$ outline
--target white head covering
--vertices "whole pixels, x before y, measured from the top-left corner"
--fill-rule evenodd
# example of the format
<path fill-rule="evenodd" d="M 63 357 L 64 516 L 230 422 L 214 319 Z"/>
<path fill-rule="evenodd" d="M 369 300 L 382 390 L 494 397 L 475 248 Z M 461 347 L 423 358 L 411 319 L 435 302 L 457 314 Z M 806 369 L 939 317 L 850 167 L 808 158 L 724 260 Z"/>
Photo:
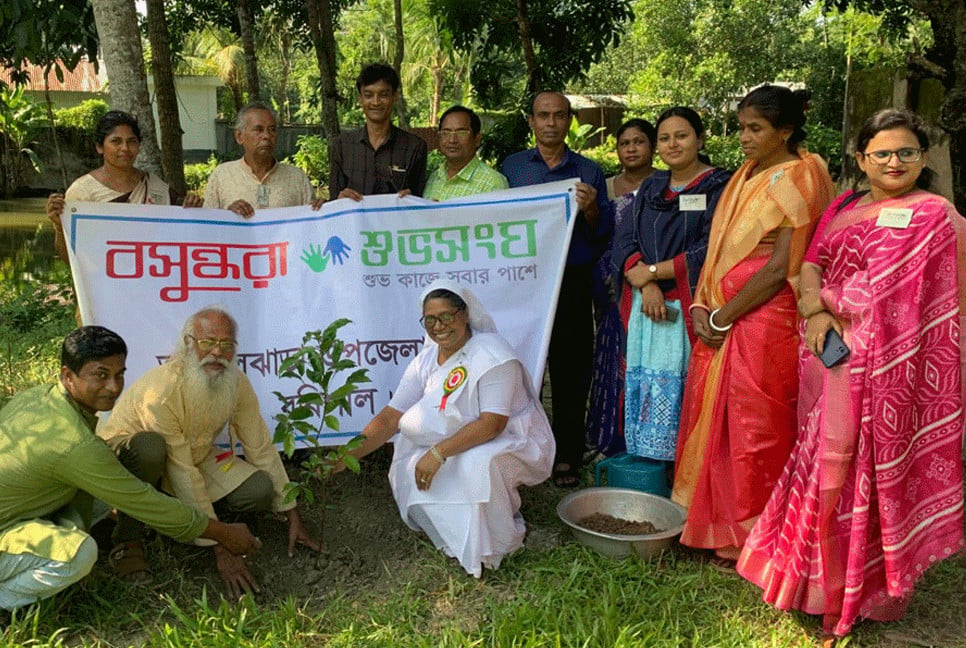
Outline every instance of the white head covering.
<path fill-rule="evenodd" d="M 456 282 L 444 279 L 438 279 L 425 289 L 420 298 L 420 310 L 429 293 L 435 290 L 444 289 L 456 294 L 466 302 L 470 328 L 472 332 L 498 333 L 495 323 L 491 316 L 486 312 L 478 298 L 466 287 Z M 435 344 L 427 334 L 424 339 L 425 344 Z"/>

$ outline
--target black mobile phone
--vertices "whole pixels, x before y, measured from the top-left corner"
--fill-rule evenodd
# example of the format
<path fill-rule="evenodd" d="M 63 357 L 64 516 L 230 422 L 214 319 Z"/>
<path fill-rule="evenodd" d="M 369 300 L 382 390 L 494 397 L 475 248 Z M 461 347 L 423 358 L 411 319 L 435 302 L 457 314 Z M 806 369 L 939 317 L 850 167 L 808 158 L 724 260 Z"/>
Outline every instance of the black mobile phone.
<path fill-rule="evenodd" d="M 826 335 L 823 350 L 820 358 L 826 368 L 830 368 L 847 358 L 850 353 L 849 349 L 838 332 L 834 329 L 829 329 Z"/>
<path fill-rule="evenodd" d="M 680 310 L 672 306 L 667 305 L 665 306 L 666 312 L 665 320 L 669 322 L 676 322 L 680 314 Z"/>

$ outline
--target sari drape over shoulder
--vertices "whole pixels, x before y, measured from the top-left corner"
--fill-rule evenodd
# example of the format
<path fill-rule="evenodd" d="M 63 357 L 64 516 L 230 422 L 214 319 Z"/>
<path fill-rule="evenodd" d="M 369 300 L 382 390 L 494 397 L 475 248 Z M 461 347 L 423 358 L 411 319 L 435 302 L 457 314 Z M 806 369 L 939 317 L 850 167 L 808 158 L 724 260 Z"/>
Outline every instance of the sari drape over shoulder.
<path fill-rule="evenodd" d="M 826 632 L 847 635 L 856 619 L 893 620 L 902 617 L 917 580 L 927 568 L 963 549 L 963 488 L 964 364 L 966 360 L 966 223 L 947 200 L 919 191 L 900 197 L 836 211 L 847 195 L 829 207 L 828 224 L 813 245 L 823 272 L 822 302 L 843 326 L 851 353 L 846 362 L 827 370 L 803 343 L 798 351 L 801 383 L 798 411 L 799 438 L 770 500 L 748 539 L 738 565 L 739 573 L 762 588 L 764 600 L 782 609 L 792 608 L 823 615 Z M 913 210 L 910 226 L 900 229 L 876 224 L 881 210 L 888 207 Z"/>
<path fill-rule="evenodd" d="M 702 548 L 741 547 L 781 472 L 795 439 L 795 405 L 797 393 L 796 356 L 798 345 L 796 305 L 797 277 L 808 240 L 818 218 L 833 196 L 833 185 L 823 161 L 816 155 L 804 154 L 803 158 L 779 164 L 751 176 L 755 164 L 747 162 L 734 174 L 719 202 L 713 220 L 708 251 L 695 294 L 694 305 L 717 309 L 732 299 L 771 257 L 778 228 L 793 228 L 787 284 L 767 302 L 737 319 L 718 350 L 697 341 L 691 356 L 683 401 L 672 498 L 689 509 L 681 543 Z"/>
<path fill-rule="evenodd" d="M 165 205 L 174 204 L 175 200 L 169 187 L 164 181 L 144 170 L 141 180 L 132 191 L 125 193 L 119 192 L 104 185 L 89 173 L 77 178 L 65 192 L 65 199 L 73 201 L 96 202 L 120 202 L 134 204 L 154 204 Z"/>

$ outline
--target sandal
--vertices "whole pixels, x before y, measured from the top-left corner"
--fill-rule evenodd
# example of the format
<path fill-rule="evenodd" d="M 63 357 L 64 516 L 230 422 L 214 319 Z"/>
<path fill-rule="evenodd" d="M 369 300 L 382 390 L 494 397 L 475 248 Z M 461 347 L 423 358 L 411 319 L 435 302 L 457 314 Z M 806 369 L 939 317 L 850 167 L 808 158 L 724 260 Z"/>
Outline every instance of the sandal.
<path fill-rule="evenodd" d="M 553 482 L 556 487 L 561 488 L 575 488 L 580 485 L 579 474 L 577 469 L 569 464 L 565 463 L 560 463 L 555 466 L 553 473 Z"/>
<path fill-rule="evenodd" d="M 138 539 L 119 543 L 112 548 L 109 554 L 109 562 L 115 574 L 120 580 L 133 585 L 141 585 L 149 583 L 153 578 L 150 565 L 146 560 L 142 543 Z"/>

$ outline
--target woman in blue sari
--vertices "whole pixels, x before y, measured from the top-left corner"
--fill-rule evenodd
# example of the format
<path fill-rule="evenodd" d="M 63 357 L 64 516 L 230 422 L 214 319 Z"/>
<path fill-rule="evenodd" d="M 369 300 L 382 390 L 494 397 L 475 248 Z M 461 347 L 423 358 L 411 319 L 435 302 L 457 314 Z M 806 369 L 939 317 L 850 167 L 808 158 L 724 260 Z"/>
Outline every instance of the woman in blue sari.
<path fill-rule="evenodd" d="M 686 368 L 694 334 L 689 309 L 707 249 L 712 217 L 717 203 L 731 173 L 714 167 L 700 151 L 704 143 L 704 129 L 699 115 L 688 107 L 673 107 L 662 113 L 657 122 L 657 151 L 670 170 L 657 172 L 642 184 L 634 201 L 632 217 L 621 222 L 615 231 L 611 261 L 621 289 L 621 314 L 627 330 L 626 355 L 624 435 L 627 453 L 662 461 L 674 461 Z"/>
<path fill-rule="evenodd" d="M 588 446 L 607 457 L 624 449 L 622 430 L 622 405 L 624 385 L 624 326 L 621 320 L 618 302 L 619 289 L 615 289 L 610 250 L 606 250 L 594 269 L 596 335 L 594 365 L 590 395 L 590 403 L 585 427 Z M 647 120 L 634 118 L 625 122 L 616 132 L 617 152 L 623 172 L 607 179 L 608 198 L 614 206 L 615 224 L 630 218 L 635 195 L 642 182 L 655 173 L 652 165 L 656 134 L 656 128 Z"/>

